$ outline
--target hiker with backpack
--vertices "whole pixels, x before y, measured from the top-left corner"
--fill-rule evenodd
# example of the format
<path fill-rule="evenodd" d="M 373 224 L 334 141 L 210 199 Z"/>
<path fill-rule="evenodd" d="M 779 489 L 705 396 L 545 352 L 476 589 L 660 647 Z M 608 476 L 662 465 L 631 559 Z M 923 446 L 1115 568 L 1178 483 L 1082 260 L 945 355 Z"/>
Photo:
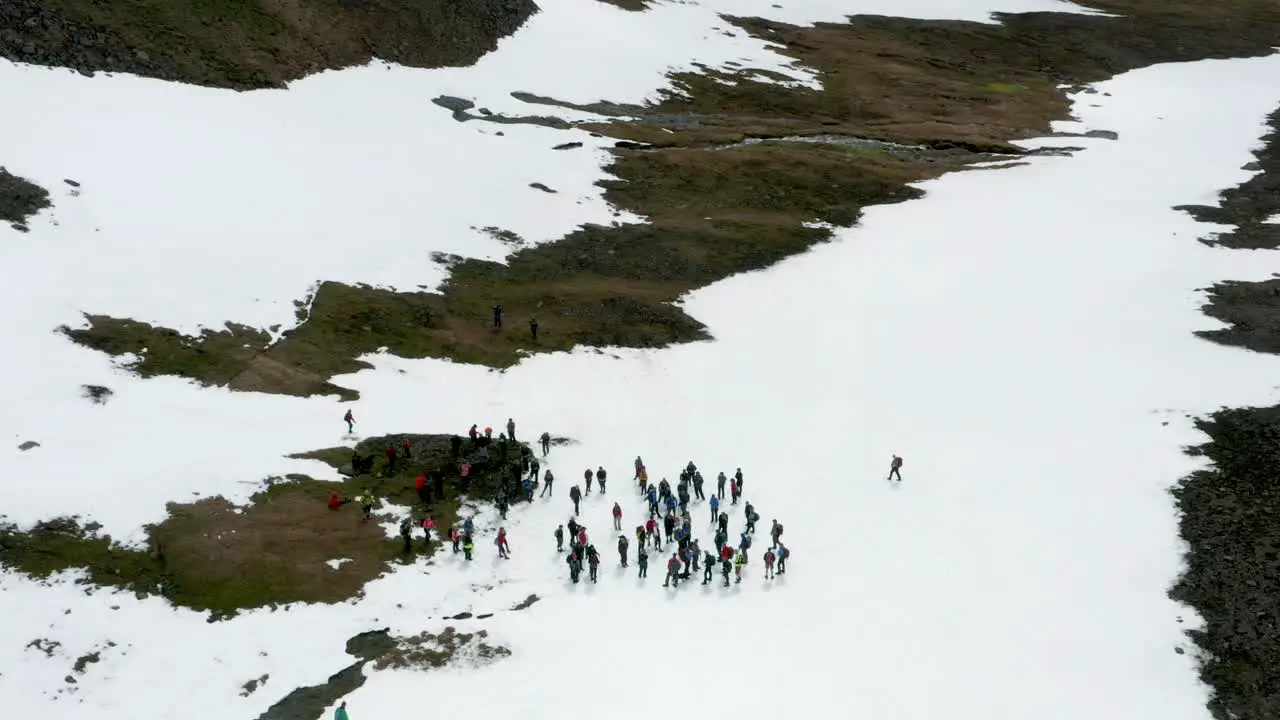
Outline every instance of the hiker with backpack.
<path fill-rule="evenodd" d="M 578 485 L 575 485 L 570 488 L 569 495 L 574 507 L 574 515 L 576 516 L 580 514 L 580 502 L 583 497 Z"/>
<path fill-rule="evenodd" d="M 556 548 L 557 552 L 563 552 L 564 534 L 564 526 L 560 524 L 553 533 L 556 541 Z"/>
<path fill-rule="evenodd" d="M 637 565 L 638 563 L 638 578 L 647 578 L 647 569 L 649 556 L 645 547 L 642 543 L 638 548 Z"/>
<path fill-rule="evenodd" d="M 509 553 L 510 551 L 505 528 L 500 527 L 498 531 L 495 543 L 498 549 L 499 558 L 505 559 L 509 559 Z"/>
<path fill-rule="evenodd" d="M 621 531 L 622 510 L 619 503 L 615 502 L 612 510 L 612 514 L 614 522 L 614 530 Z"/>
<path fill-rule="evenodd" d="M 715 523 L 719 513 L 720 503 L 720 496 L 714 494 L 710 499 L 709 504 L 711 515 L 711 523 Z"/>
<path fill-rule="evenodd" d="M 741 535 L 739 545 L 739 550 L 742 556 L 744 564 L 747 560 L 746 554 L 751 545 L 751 537 L 748 533 L 744 532 Z"/>
<path fill-rule="evenodd" d="M 667 563 L 667 573 L 663 587 L 674 586 L 678 586 L 680 563 L 677 554 L 673 553 Z"/>
<path fill-rule="evenodd" d="M 596 471 L 596 479 L 598 482 L 601 495 L 606 494 L 606 483 L 607 475 L 605 469 L 601 466 L 599 466 Z"/>
<path fill-rule="evenodd" d="M 789 550 L 779 541 L 777 552 L 777 574 L 785 574 L 786 561 L 789 557 Z"/>
<path fill-rule="evenodd" d="M 774 551 L 771 548 L 764 553 L 763 559 L 765 567 L 765 579 L 773 579 L 774 575 L 774 566 L 776 558 Z"/>
<path fill-rule="evenodd" d="M 742 572 L 746 562 L 746 555 L 744 550 L 740 550 L 737 554 L 734 562 L 736 578 L 735 580 L 735 584 L 740 584 L 742 579 Z"/>
<path fill-rule="evenodd" d="M 620 559 L 620 563 L 621 567 L 626 568 L 628 565 L 628 557 L 629 541 L 625 534 L 619 534 L 617 547 Z"/>
<path fill-rule="evenodd" d="M 586 550 L 589 569 L 589 578 L 593 584 L 598 582 L 598 570 L 600 559 L 594 545 L 589 545 Z"/>
<path fill-rule="evenodd" d="M 775 519 L 773 519 L 770 533 L 772 541 L 772 547 L 775 548 L 779 545 L 781 537 L 783 533 L 783 526 Z"/>
<path fill-rule="evenodd" d="M 745 505 L 746 531 L 754 535 L 756 522 L 758 521 L 759 517 L 751 503 L 747 502 Z"/>
<path fill-rule="evenodd" d="M 411 540 L 413 528 L 413 522 L 411 517 L 405 517 L 401 522 L 399 526 L 399 532 L 403 540 L 403 553 L 408 555 L 411 551 Z"/>
<path fill-rule="evenodd" d="M 901 468 L 903 465 L 903 459 L 895 454 L 892 457 L 889 475 L 887 479 L 890 480 L 896 479 L 900 483 L 902 479 L 900 472 Z"/>

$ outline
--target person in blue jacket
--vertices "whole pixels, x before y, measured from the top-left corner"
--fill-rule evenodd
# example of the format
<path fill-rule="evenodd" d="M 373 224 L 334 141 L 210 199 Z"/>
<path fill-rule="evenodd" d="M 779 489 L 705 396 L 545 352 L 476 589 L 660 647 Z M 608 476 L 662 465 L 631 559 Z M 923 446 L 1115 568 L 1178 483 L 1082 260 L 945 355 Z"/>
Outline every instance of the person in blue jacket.
<path fill-rule="evenodd" d="M 474 525 L 472 517 L 468 517 L 464 520 L 463 527 L 464 534 L 469 535 L 473 534 L 474 529 Z"/>
<path fill-rule="evenodd" d="M 666 510 L 670 513 L 675 511 L 677 504 L 675 498 L 671 495 L 667 495 L 665 499 L 665 504 Z"/>
<path fill-rule="evenodd" d="M 335 711 L 334 720 L 349 720 L 345 701 L 343 701 Z"/>
<path fill-rule="evenodd" d="M 717 495 L 712 495 L 709 501 L 709 507 L 710 505 L 712 523 L 714 524 L 718 515 L 720 504 L 720 497 Z"/>
<path fill-rule="evenodd" d="M 751 539 L 749 533 L 743 532 L 740 539 L 739 548 L 742 553 L 744 565 L 748 561 L 747 552 L 751 545 Z"/>

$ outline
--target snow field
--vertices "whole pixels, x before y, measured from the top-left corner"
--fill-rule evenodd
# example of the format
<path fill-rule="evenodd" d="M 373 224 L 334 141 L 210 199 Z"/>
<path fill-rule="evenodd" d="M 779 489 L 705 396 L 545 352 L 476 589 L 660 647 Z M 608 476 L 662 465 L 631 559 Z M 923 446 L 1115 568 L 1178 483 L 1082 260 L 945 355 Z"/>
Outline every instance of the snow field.
<path fill-rule="evenodd" d="M 1271 254 L 1209 250 L 1193 240 L 1213 230 L 1170 208 L 1205 201 L 1249 175 L 1240 169 L 1280 96 L 1280 57 L 1159 66 L 1118 77 L 1076 103 L 1079 128 L 1116 130 L 1119 141 L 1068 139 L 1089 149 L 1072 158 L 1033 158 L 1025 167 L 950 175 L 925 184 L 925 199 L 874 209 L 836 241 L 766 271 L 735 277 L 691 295 L 684 304 L 718 339 L 658 352 L 615 350 L 537 357 L 508 372 L 375 355 L 376 369 L 339 380 L 363 393 L 355 411 L 361 436 L 410 430 L 443 431 L 515 418 L 522 438 L 550 430 L 579 442 L 551 452 L 557 498 L 514 509 L 507 522 L 514 558 L 495 559 L 492 510 L 481 511 L 477 560 L 467 566 L 448 554 L 377 580 L 357 603 L 258 612 L 218 625 L 156 601 L 0 576 L 0 628 L 0 695 L 17 716 L 169 718 L 254 717 L 293 687 L 318 683 L 347 664 L 345 639 L 365 630 L 487 629 L 515 655 L 481 671 L 379 672 L 349 699 L 353 720 L 400 715 L 428 699 L 434 714 L 536 719 L 577 709 L 636 719 L 678 707 L 691 714 L 1075 720 L 1100 717 L 1208 718 L 1191 656 L 1173 653 L 1193 615 L 1165 598 L 1181 563 L 1169 483 L 1197 466 L 1180 448 L 1200 440 L 1183 415 L 1273 399 L 1273 359 L 1200 341 L 1202 288 L 1223 279 L 1263 279 L 1276 269 Z M 0 227 L 0 302 L 23 311 L 1 314 L 5 435 L 43 447 L 6 454 L 0 512 L 23 524 L 63 513 L 86 513 L 123 539 L 162 515 L 164 502 L 220 493 L 243 500 L 266 474 L 329 471 L 282 455 L 341 443 L 343 406 L 325 398 L 299 399 L 201 389 L 173 379 L 135 380 L 51 332 L 87 309 L 189 329 L 230 320 L 265 326 L 291 322 L 293 301 L 321 278 L 411 287 L 440 279 L 424 258 L 433 250 L 496 258 L 502 251 L 468 227 L 498 224 L 537 241 L 613 215 L 594 188 L 604 153 L 549 150 L 568 136 L 535 127 L 457 124 L 428 100 L 439 93 L 466 96 L 500 113 L 571 114 L 499 100 L 516 88 L 572 101 L 638 101 L 660 86 L 667 66 L 742 57 L 778 70 L 788 62 L 752 40 L 714 33 L 712 5 L 664 4 L 637 16 L 589 1 L 549 0 L 542 14 L 473 69 L 428 72 L 373 66 L 308 78 L 285 92 L 229 94 L 125 77 L 90 78 L 0 63 L 0 90 L 29 111 L 0 118 L 6 166 L 54 191 L 56 204 L 19 237 Z M 590 496 L 583 517 L 605 561 L 599 585 L 570 585 L 550 532 L 569 515 L 568 486 L 602 463 L 632 529 L 643 511 L 628 471 L 639 453 L 657 482 L 693 458 L 709 481 L 740 466 L 763 521 L 742 586 L 660 590 L 664 558 L 654 554 L 647 584 L 617 572 L 608 500 Z M 758 559 L 775 516 L 794 555 L 786 578 L 766 585 Z M 440 614 L 501 611 L 533 592 L 546 598 L 528 610 L 479 621 L 441 622 Z M 71 687 L 63 680 L 76 656 L 100 648 L 103 658 Z M 101 407 L 79 397 L 80 383 L 109 385 L 116 395 Z M 883 482 L 892 452 L 906 458 L 901 488 Z M 38 637 L 62 642 L 52 659 L 25 645 Z M 706 505 L 695 505 L 695 529 L 707 544 Z M 246 699 L 240 686 L 265 673 L 269 684 Z M 893 12 L 944 12 L 936 1 Z M 552 197 L 526 187 L 536 180 L 561 190 Z M 72 199 L 62 177 L 83 183 Z"/>

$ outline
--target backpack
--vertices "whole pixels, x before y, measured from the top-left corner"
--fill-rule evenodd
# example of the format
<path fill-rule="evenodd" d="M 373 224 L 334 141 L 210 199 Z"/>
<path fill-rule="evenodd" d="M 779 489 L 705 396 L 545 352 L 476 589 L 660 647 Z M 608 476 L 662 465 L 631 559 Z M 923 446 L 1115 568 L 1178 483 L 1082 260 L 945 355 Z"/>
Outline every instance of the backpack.
<path fill-rule="evenodd" d="M 751 545 L 751 537 L 748 535 L 744 535 L 742 539 L 743 545 L 741 546 L 745 549 L 749 549 Z"/>

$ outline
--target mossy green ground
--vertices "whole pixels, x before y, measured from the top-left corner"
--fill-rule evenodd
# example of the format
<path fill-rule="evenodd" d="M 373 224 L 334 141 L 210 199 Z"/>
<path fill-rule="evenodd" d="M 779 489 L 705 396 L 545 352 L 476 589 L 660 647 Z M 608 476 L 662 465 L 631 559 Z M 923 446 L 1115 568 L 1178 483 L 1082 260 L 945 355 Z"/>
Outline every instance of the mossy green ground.
<path fill-rule="evenodd" d="M 416 527 L 411 555 L 404 555 L 401 540 L 388 540 L 378 522 L 364 522 L 354 502 L 332 512 L 326 504 L 331 492 L 350 499 L 368 490 L 382 503 L 375 513 L 389 512 L 396 521 L 410 508 L 416 521 L 431 513 L 442 533 L 456 521 L 461 493 L 478 502 L 495 498 L 513 476 L 494 449 L 489 462 L 481 462 L 469 442 L 464 444 L 462 456 L 475 464 L 470 482 L 463 483 L 451 453 L 448 436 L 398 435 L 365 440 L 357 450 L 375 456 L 374 472 L 331 482 L 297 476 L 270 482 L 240 511 L 220 497 L 169 506 L 169 518 L 147 529 L 149 549 L 125 548 L 90 525 L 82 526 L 73 519 L 54 519 L 23 532 L 11 526 L 0 526 L 0 564 L 41 579 L 65 570 L 82 569 L 89 584 L 160 596 L 177 605 L 225 617 L 242 610 L 298 602 L 337 602 L 356 596 L 365 583 L 381 574 L 391 562 L 406 562 L 439 549 L 439 541 L 428 546 Z M 445 491 L 428 506 L 418 501 L 414 479 L 420 474 L 442 478 Z M 389 442 L 398 447 L 407 438 L 413 445 L 412 459 L 399 461 L 396 474 L 389 474 L 383 450 Z M 336 448 L 306 454 L 338 466 L 350 462 L 351 448 Z M 509 461 L 519 462 L 519 446 L 511 445 Z M 326 561 L 341 559 L 348 560 L 335 570 Z"/>

